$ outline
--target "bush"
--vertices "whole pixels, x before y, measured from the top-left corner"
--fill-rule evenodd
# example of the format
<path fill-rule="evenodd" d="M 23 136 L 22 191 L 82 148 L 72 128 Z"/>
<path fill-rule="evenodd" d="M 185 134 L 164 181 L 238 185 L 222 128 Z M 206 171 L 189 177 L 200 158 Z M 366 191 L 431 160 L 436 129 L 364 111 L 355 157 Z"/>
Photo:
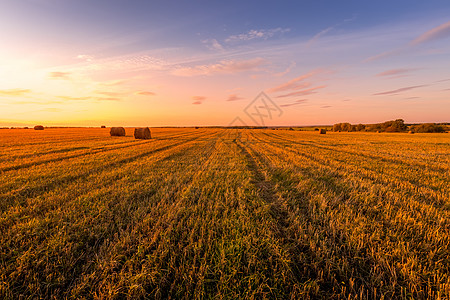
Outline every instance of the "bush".
<path fill-rule="evenodd" d="M 416 133 L 440 133 L 445 132 L 445 130 L 443 126 L 435 124 L 436 123 L 426 123 L 418 125 L 413 125 L 410 130 Z"/>

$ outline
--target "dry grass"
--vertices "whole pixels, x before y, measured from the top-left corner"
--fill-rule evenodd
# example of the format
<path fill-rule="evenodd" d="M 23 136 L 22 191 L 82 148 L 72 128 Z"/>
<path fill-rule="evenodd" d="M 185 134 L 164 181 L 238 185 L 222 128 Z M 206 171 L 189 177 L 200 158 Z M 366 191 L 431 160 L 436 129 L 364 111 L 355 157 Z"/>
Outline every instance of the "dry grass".
<path fill-rule="evenodd" d="M 41 132 L 18 129 L 1 131 L 0 159 L 2 180 L 0 184 L 0 298 L 149 298 L 256 298 L 409 299 L 450 299 L 450 134 L 419 134 L 329 133 L 321 137 L 315 132 L 256 130 L 188 129 L 152 129 L 153 140 L 134 140 L 132 127 L 124 138 L 112 139 L 103 129 L 47 129 Z"/>

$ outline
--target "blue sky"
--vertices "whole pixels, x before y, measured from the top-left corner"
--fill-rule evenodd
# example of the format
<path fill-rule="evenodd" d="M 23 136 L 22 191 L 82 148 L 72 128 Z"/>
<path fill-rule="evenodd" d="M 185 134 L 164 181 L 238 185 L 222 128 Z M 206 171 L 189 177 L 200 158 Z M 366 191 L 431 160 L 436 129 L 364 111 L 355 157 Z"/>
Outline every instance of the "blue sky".
<path fill-rule="evenodd" d="M 0 0 L 0 39 L 5 42 L 0 49 L 0 124 L 27 124 L 44 120 L 50 125 L 89 125 L 122 123 L 126 125 L 226 125 L 237 116 L 245 118 L 242 111 L 260 91 L 265 91 L 284 112 L 281 117 L 267 120 L 268 125 L 296 125 L 329 124 L 345 121 L 367 123 L 402 117 L 409 122 L 448 122 L 450 77 L 450 3 L 446 1 L 236 1 L 221 2 L 201 1 L 174 1 Z"/>

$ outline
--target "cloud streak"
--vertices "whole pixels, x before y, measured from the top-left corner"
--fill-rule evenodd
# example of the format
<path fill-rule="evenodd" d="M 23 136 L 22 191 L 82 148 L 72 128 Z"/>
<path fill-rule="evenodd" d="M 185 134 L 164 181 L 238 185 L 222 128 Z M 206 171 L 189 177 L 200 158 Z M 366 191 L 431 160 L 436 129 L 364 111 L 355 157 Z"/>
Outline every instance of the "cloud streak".
<path fill-rule="evenodd" d="M 321 72 L 320 70 L 315 70 L 305 74 L 297 77 L 287 82 L 277 86 L 266 91 L 269 93 L 272 93 L 290 90 L 295 89 L 293 90 L 307 87 L 311 85 L 310 83 L 304 82 L 303 81 Z"/>
<path fill-rule="evenodd" d="M 230 94 L 226 101 L 236 101 L 246 99 L 242 97 L 240 97 L 236 94 L 232 94 L 231 96 Z"/>
<path fill-rule="evenodd" d="M 288 28 L 273 28 L 275 29 L 263 30 L 250 30 L 247 32 L 241 34 L 229 36 L 224 42 L 231 43 L 244 41 L 248 41 L 256 39 L 264 39 L 264 40 L 272 37 L 278 34 L 282 34 L 290 31 L 290 29 Z"/>
<path fill-rule="evenodd" d="M 299 99 L 292 103 L 282 104 L 281 103 L 280 107 L 287 107 L 299 105 L 304 104 L 309 101 L 306 99 Z"/>
<path fill-rule="evenodd" d="M 410 42 L 406 45 L 399 48 L 381 53 L 368 58 L 363 62 L 368 62 L 395 55 L 399 54 L 407 50 L 425 43 L 436 40 L 445 38 L 450 37 L 450 21 L 440 25 L 422 34 Z"/>
<path fill-rule="evenodd" d="M 383 77 L 388 77 L 404 75 L 410 72 L 416 69 L 405 69 L 399 68 L 401 69 L 393 69 L 382 72 L 377 74 L 376 76 Z"/>
<path fill-rule="evenodd" d="M 8 89 L 6 90 L 0 90 L 0 96 L 23 96 L 32 92 L 31 91 L 30 89 Z"/>
<path fill-rule="evenodd" d="M 69 80 L 70 78 L 70 72 L 51 72 L 48 74 L 49 78 L 54 79 L 58 79 Z"/>
<path fill-rule="evenodd" d="M 137 91 L 139 92 L 135 92 L 135 95 L 150 96 L 152 96 L 157 95 L 155 93 L 147 91 Z"/>
<path fill-rule="evenodd" d="M 192 104 L 198 105 L 203 103 L 203 101 L 207 99 L 206 98 L 205 96 L 194 96 L 190 98 L 195 101 Z"/>
<path fill-rule="evenodd" d="M 383 92 L 372 94 L 375 95 L 387 95 L 396 94 L 402 92 L 408 91 L 413 89 L 417 89 L 418 88 L 428 86 L 426 85 L 416 85 L 418 86 L 413 86 L 401 88 L 394 90 Z"/>
<path fill-rule="evenodd" d="M 322 85 L 322 86 L 313 87 L 311 88 L 293 92 L 277 96 L 275 97 L 277 98 L 281 98 L 297 96 L 303 96 L 317 93 L 318 88 L 319 89 L 322 89 L 326 87 L 326 85 Z"/>
<path fill-rule="evenodd" d="M 411 40 L 410 45 L 414 46 L 422 44 L 431 41 L 443 38 L 450 37 L 450 21 L 446 23 L 445 23 L 430 30 L 424 33 L 412 41 Z"/>
<path fill-rule="evenodd" d="M 202 75 L 225 74 L 233 74 L 246 71 L 257 70 L 261 66 L 267 63 L 263 58 L 253 58 L 255 59 L 243 60 L 223 60 L 216 64 L 202 65 L 191 67 L 180 68 L 173 71 L 172 74 L 178 76 L 197 76 Z"/>

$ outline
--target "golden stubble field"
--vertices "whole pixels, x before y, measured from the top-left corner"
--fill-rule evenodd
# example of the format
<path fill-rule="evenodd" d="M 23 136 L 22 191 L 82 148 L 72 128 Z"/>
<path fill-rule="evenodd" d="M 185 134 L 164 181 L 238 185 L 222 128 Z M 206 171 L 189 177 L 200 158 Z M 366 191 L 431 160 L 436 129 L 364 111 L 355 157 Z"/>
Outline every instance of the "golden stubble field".
<path fill-rule="evenodd" d="M 326 133 L 272 130 L 220 129 L 152 129 L 153 140 L 135 140 L 129 127 L 126 137 L 109 137 L 109 129 L 79 129 L 0 130 L 0 298 L 109 298 L 279 298 L 379 299 L 383 298 L 450 299 L 450 134 L 418 134 Z"/>

